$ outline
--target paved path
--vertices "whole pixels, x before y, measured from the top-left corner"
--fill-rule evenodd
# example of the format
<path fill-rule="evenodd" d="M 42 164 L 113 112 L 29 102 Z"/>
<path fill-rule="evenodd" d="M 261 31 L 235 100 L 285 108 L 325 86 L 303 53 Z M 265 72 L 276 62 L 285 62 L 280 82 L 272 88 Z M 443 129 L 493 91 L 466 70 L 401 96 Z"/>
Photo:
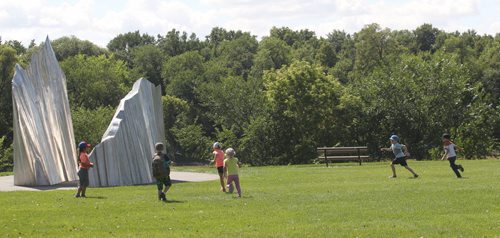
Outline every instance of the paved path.
<path fill-rule="evenodd" d="M 38 186 L 34 187 L 20 186 L 15 186 L 13 180 L 14 182 L 14 176 L 12 175 L 10 176 L 0 176 L 0 192 L 11 191 L 38 191 L 53 190 L 70 189 L 74 189 L 78 186 L 76 181 L 50 186 Z M 201 173 L 191 172 L 181 172 L 171 171 L 171 178 L 174 183 L 179 182 L 198 182 L 216 180 L 219 178 L 216 174 Z"/>

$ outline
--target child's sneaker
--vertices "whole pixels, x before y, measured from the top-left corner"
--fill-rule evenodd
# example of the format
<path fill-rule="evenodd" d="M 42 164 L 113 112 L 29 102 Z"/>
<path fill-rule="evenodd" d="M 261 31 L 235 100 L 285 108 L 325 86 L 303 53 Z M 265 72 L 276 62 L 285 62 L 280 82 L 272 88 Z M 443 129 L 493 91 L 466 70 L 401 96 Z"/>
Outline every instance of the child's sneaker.
<path fill-rule="evenodd" d="M 76 198 L 80 198 L 81 197 L 80 194 L 75 194 L 74 198 L 75 197 Z"/>
<path fill-rule="evenodd" d="M 418 174 L 414 174 L 414 178 L 418 178 L 420 176 Z"/>
<path fill-rule="evenodd" d="M 387 178 L 397 178 L 397 176 L 390 176 Z"/>
<path fill-rule="evenodd" d="M 160 200 L 162 201 L 166 201 L 166 197 L 165 193 L 162 192 L 160 196 Z"/>
<path fill-rule="evenodd" d="M 457 165 L 459 166 L 459 170 L 462 172 L 464 172 L 464 169 L 462 165 Z"/>

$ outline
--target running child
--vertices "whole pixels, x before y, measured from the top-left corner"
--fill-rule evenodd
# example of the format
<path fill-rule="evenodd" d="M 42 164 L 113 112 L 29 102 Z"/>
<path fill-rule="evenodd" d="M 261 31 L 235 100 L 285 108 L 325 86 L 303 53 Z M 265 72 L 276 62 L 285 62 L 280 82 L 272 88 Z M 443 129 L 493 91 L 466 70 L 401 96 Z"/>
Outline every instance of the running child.
<path fill-rule="evenodd" d="M 390 165 L 392 170 L 393 175 L 389 178 L 395 178 L 397 177 L 395 167 L 396 164 L 399 164 L 404 167 L 410 172 L 413 174 L 414 178 L 417 178 L 419 175 L 414 172 L 408 165 L 406 161 L 406 156 L 410 154 L 409 153 L 407 147 L 404 145 L 399 143 L 400 138 L 396 135 L 392 135 L 389 139 L 390 139 L 391 145 L 389 148 L 381 148 L 381 151 L 391 151 L 395 154 L 395 159 L 392 161 Z"/>
<path fill-rule="evenodd" d="M 241 191 L 239 179 L 239 170 L 240 164 L 237 158 L 234 157 L 236 153 L 234 149 L 232 148 L 228 148 L 225 153 L 226 154 L 226 158 L 224 161 L 224 171 L 227 177 L 227 186 L 230 194 L 231 193 L 233 192 L 233 187 L 232 183 L 234 182 L 235 185 L 238 193 L 238 197 L 242 198 L 241 197 Z"/>
<path fill-rule="evenodd" d="M 158 198 L 161 201 L 167 201 L 166 194 L 172 185 L 170 177 L 170 167 L 171 161 L 166 154 L 163 153 L 164 147 L 163 143 L 160 142 L 155 144 L 156 153 L 153 158 L 152 165 L 153 177 L 156 179 Z"/>
<path fill-rule="evenodd" d="M 84 141 L 83 141 L 78 144 L 79 153 L 78 159 L 79 169 L 78 173 L 79 179 L 79 184 L 77 192 L 75 195 L 76 198 L 82 197 L 85 198 L 86 196 L 86 189 L 89 185 L 89 181 L 88 170 L 89 168 L 93 167 L 94 164 L 90 162 L 87 152 L 87 149 L 91 147 L 92 146 Z"/>
<path fill-rule="evenodd" d="M 456 158 L 456 150 L 461 151 L 462 149 L 454 144 L 455 143 L 451 140 L 451 136 L 449 134 L 445 133 L 442 137 L 443 146 L 445 153 L 440 160 L 445 160 L 443 159 L 447 158 L 450 164 L 450 166 L 457 177 L 457 178 L 461 178 L 462 177 L 459 171 L 464 172 L 464 170 L 463 166 L 459 164 L 455 164 Z"/>
<path fill-rule="evenodd" d="M 219 142 L 215 142 L 213 145 L 213 153 L 214 157 L 213 159 L 214 163 L 219 175 L 221 188 L 219 189 L 223 192 L 226 192 L 224 178 L 224 153 L 221 149 L 221 146 Z"/>

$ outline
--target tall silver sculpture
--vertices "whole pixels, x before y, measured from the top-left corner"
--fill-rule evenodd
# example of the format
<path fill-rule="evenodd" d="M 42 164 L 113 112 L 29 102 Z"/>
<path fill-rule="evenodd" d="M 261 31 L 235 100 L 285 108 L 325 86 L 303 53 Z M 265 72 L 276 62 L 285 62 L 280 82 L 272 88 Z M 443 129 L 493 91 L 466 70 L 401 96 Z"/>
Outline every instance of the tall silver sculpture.
<path fill-rule="evenodd" d="M 165 138 L 163 115 L 163 109 L 161 97 L 161 86 L 155 86 L 150 82 L 141 78 L 135 82 L 131 91 L 121 100 L 117 110 L 107 130 L 103 136 L 101 143 L 95 146 L 89 157 L 94 164 L 94 168 L 89 169 L 90 186 L 96 187 L 107 186 L 116 186 L 152 183 L 151 164 L 154 151 L 154 144 L 157 142 L 164 142 Z"/>
<path fill-rule="evenodd" d="M 48 36 L 41 50 L 32 56 L 30 64 L 25 71 L 21 66 L 16 65 L 12 85 L 13 110 L 14 114 L 13 126 L 14 138 L 14 185 L 50 185 L 77 180 L 76 148 L 66 86 L 66 78 L 58 63 L 49 40 Z"/>

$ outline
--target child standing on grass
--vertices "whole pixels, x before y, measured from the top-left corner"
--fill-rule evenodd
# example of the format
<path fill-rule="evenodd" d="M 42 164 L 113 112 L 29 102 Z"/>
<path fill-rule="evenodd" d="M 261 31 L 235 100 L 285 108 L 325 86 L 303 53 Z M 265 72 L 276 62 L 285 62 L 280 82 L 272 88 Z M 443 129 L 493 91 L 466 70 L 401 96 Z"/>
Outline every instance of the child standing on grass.
<path fill-rule="evenodd" d="M 446 157 L 447 158 L 454 173 L 456 174 L 457 178 L 461 178 L 462 177 L 459 171 L 464 172 L 464 170 L 463 166 L 459 164 L 455 164 L 456 158 L 456 150 L 460 151 L 462 149 L 454 144 L 449 134 L 445 133 L 442 137 L 442 140 L 445 153 L 441 159 L 443 161 Z"/>
<path fill-rule="evenodd" d="M 88 169 L 94 166 L 93 165 L 90 161 L 86 150 L 92 146 L 84 141 L 81 141 L 78 146 L 79 152 L 78 160 L 79 168 L 78 174 L 79 178 L 79 184 L 77 192 L 75 195 L 76 198 L 82 197 L 85 198 L 86 196 L 86 189 L 89 185 L 89 182 Z"/>
<path fill-rule="evenodd" d="M 241 197 L 241 191 L 239 179 L 239 170 L 240 164 L 237 158 L 234 157 L 236 153 L 234 149 L 232 148 L 228 148 L 225 153 L 226 154 L 226 158 L 224 161 L 224 170 L 225 174 L 227 177 L 227 186 L 230 194 L 231 193 L 233 192 L 233 187 L 232 183 L 234 182 L 235 185 L 238 193 L 238 197 L 242 198 Z"/>
<path fill-rule="evenodd" d="M 414 178 L 417 178 L 419 175 L 414 172 L 408 165 L 406 161 L 406 156 L 410 154 L 409 153 L 407 147 L 404 145 L 399 143 L 399 138 L 397 135 L 393 135 L 389 138 L 392 145 L 388 148 L 381 148 L 381 151 L 391 151 L 395 154 L 395 159 L 392 161 L 390 165 L 392 170 L 393 175 L 389 178 L 397 178 L 396 174 L 395 165 L 399 164 L 404 167 L 413 174 Z"/>
<path fill-rule="evenodd" d="M 166 193 L 167 193 L 172 184 L 170 177 L 170 164 L 171 162 L 167 155 L 163 153 L 164 147 L 163 143 L 160 142 L 155 144 L 156 153 L 153 158 L 152 164 L 153 176 L 156 180 L 157 185 L 158 199 L 161 201 L 167 201 Z"/>
<path fill-rule="evenodd" d="M 214 157 L 213 159 L 214 163 L 219 175 L 221 188 L 220 187 L 220 191 L 225 192 L 226 192 L 224 180 L 224 153 L 221 149 L 221 146 L 219 142 L 215 142 L 213 145 L 213 153 Z"/>

